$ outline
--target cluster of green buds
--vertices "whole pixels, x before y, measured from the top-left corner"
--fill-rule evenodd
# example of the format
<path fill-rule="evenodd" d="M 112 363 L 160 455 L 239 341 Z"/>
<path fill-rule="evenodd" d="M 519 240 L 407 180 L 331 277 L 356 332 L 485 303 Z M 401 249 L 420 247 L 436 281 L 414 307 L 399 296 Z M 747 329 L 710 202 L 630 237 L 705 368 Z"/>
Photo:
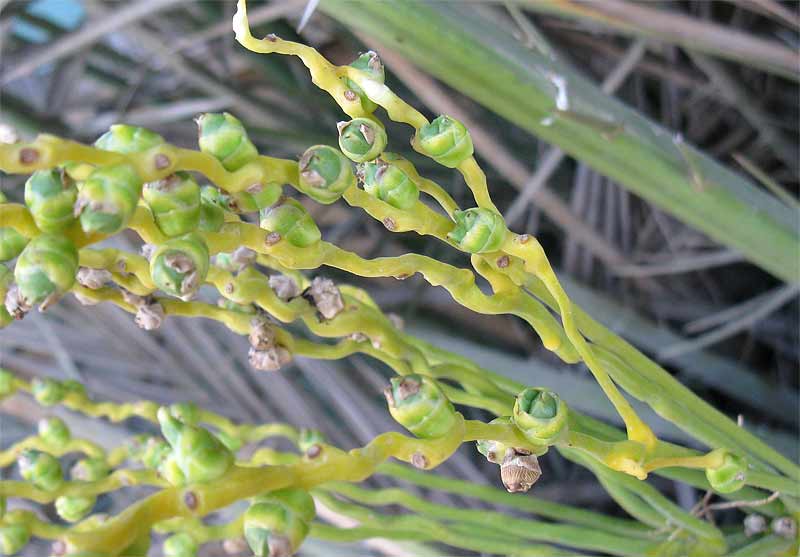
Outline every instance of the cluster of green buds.
<path fill-rule="evenodd" d="M 358 70 L 363 73 L 363 77 L 378 84 L 383 84 L 385 80 L 385 73 L 383 64 L 375 51 L 368 51 L 359 55 L 359 57 L 350 64 L 351 68 Z M 345 97 L 351 101 L 359 100 L 363 110 L 368 113 L 372 113 L 377 109 L 378 105 L 371 100 L 369 98 L 358 84 L 349 78 L 345 77 L 344 81 L 347 88 L 345 92 Z"/>
<path fill-rule="evenodd" d="M 383 391 L 388 403 L 389 410 L 393 418 L 416 436 L 422 438 L 436 438 L 447 434 L 456 424 L 456 412 L 452 404 L 433 379 L 423 375 L 413 374 L 399 377 L 395 377 L 390 380 L 390 386 Z"/>
<path fill-rule="evenodd" d="M 81 520 L 89 514 L 94 507 L 97 499 L 95 495 L 62 495 L 55 500 L 55 507 L 58 514 L 62 519 L 68 522 L 76 522 Z M 107 462 L 102 458 L 84 458 L 77 462 L 70 471 L 71 480 L 85 482 L 94 482 L 106 478 L 110 472 L 110 468 Z"/>
<path fill-rule="evenodd" d="M 160 424 L 162 433 L 172 449 L 172 453 L 161 463 L 161 471 L 167 480 L 176 485 L 211 482 L 221 476 L 234 464 L 234 456 L 218 438 L 204 428 L 181 421 L 165 406 L 158 410 L 157 418 Z"/>
<path fill-rule="evenodd" d="M 379 157 L 386 148 L 388 140 L 384 127 L 377 121 L 365 118 L 356 118 L 347 122 L 339 122 L 337 126 L 339 137 L 339 145 L 342 153 L 351 160 L 357 163 L 369 162 Z"/>
<path fill-rule="evenodd" d="M 419 198 L 419 188 L 400 168 L 381 159 L 374 162 L 361 165 L 359 169 L 359 176 L 366 191 L 377 198 L 395 208 L 402 210 L 408 210 L 414 207 Z"/>
<path fill-rule="evenodd" d="M 296 488 L 287 488 L 257 497 L 244 515 L 244 534 L 251 551 L 258 557 L 289 557 L 296 552 L 309 532 L 310 524 L 316 514 L 314 501 L 307 491 Z"/>
<path fill-rule="evenodd" d="M 299 161 L 299 190 L 320 203 L 329 204 L 339 199 L 346 190 L 356 184 L 351 162 L 338 150 L 332 147 L 324 145 L 316 145 L 306 150 Z"/>
<path fill-rule="evenodd" d="M 712 489 L 720 493 L 726 494 L 735 492 L 739 490 L 746 484 L 748 465 L 745 458 L 729 451 L 724 451 L 722 458 L 722 462 L 718 467 L 706 469 L 706 477 Z"/>
<path fill-rule="evenodd" d="M 499 250 L 504 242 L 508 232 L 503 217 L 490 209 L 480 208 L 473 208 L 462 211 L 456 211 L 453 216 L 456 224 L 454 228 L 447 236 L 458 248 L 466 252 L 477 254 L 490 252 Z"/>

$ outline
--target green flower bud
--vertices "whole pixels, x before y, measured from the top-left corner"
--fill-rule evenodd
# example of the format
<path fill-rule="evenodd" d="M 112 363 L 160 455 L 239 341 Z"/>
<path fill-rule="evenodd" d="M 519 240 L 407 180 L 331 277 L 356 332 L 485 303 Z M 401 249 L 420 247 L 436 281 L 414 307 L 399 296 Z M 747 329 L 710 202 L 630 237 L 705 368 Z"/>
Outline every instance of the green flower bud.
<path fill-rule="evenodd" d="M 748 465 L 745 458 L 725 450 L 723 457 L 723 462 L 719 467 L 706 469 L 706 477 L 713 490 L 724 494 L 736 492 L 745 485 L 747 478 L 747 473 Z"/>
<path fill-rule="evenodd" d="M 25 480 L 30 482 L 36 487 L 45 491 L 53 491 L 58 489 L 64 482 L 63 474 L 59 460 L 51 455 L 43 452 L 31 450 L 27 450 L 22 453 L 18 460 L 19 469 L 22 476 Z"/>
<path fill-rule="evenodd" d="M 454 427 L 456 420 L 456 413 L 452 404 L 434 381 L 426 376 L 415 374 L 391 378 L 391 386 L 385 389 L 384 394 L 388 403 L 390 413 L 396 421 L 420 438 L 431 438 L 443 436 Z"/>
<path fill-rule="evenodd" d="M 23 236 L 13 228 L 9 227 L 0 227 L 0 261 L 8 261 L 15 258 L 21 253 L 28 241 L 28 239 Z M 0 204 L 8 203 L 7 197 L 0 190 Z"/>
<path fill-rule="evenodd" d="M 164 557 L 196 557 L 199 547 L 197 543 L 189 534 L 182 532 L 171 536 L 166 539 L 163 544 L 163 553 Z"/>
<path fill-rule="evenodd" d="M 0 261 L 8 261 L 13 259 L 21 253 L 29 240 L 12 227 L 0 227 Z"/>
<path fill-rule="evenodd" d="M 332 147 L 324 145 L 317 145 L 306 150 L 299 162 L 300 175 L 299 180 L 300 190 L 313 199 L 324 204 L 329 204 L 339 199 L 344 192 L 356 182 L 351 163 L 340 151 Z"/>
<path fill-rule="evenodd" d="M 224 211 L 228 204 L 223 205 L 222 193 L 216 187 L 210 186 L 204 186 L 201 190 L 201 198 L 198 228 L 203 231 L 210 232 L 218 232 L 224 223 Z"/>
<path fill-rule="evenodd" d="M 19 292 L 27 305 L 32 305 L 44 302 L 47 298 L 55 299 L 71 288 L 74 283 L 76 274 L 78 270 L 78 252 L 74 245 L 66 238 L 62 236 L 43 234 L 31 240 L 20 255 L 15 268 L 15 277 Z"/>
<path fill-rule="evenodd" d="M 34 378 L 31 384 L 31 391 L 35 399 L 43 406 L 52 406 L 61 402 L 67 394 L 67 390 L 60 381 L 49 378 Z"/>
<path fill-rule="evenodd" d="M 81 186 L 75 206 L 75 215 L 79 214 L 82 228 L 85 232 L 90 233 L 114 234 L 125 228 L 135 211 L 142 188 L 142 183 L 140 178 L 133 167 L 125 163 L 97 168 Z"/>
<path fill-rule="evenodd" d="M 293 198 L 284 198 L 275 205 L 262 211 L 260 215 L 260 225 L 262 229 L 277 233 L 291 244 L 297 247 L 307 247 L 321 240 L 321 233 L 313 219 L 303 205 Z"/>
<path fill-rule="evenodd" d="M 15 382 L 15 376 L 10 372 L 0 367 L 0 400 L 14 393 L 17 389 Z"/>
<path fill-rule="evenodd" d="M 206 430 L 202 428 L 186 424 L 175 418 L 166 407 L 161 407 L 157 415 L 163 435 L 172 447 L 175 461 L 189 483 L 200 483 L 212 481 L 222 476 L 234 464 L 234 458 L 232 454 L 219 439 Z"/>
<path fill-rule="evenodd" d="M 191 233 L 181 237 L 170 239 L 158 247 L 150 261 L 150 273 L 155 284 L 163 291 L 176 297 L 185 298 L 191 297 L 205 280 L 210 264 L 209 250 L 201 236 Z"/>
<path fill-rule="evenodd" d="M 97 148 L 122 154 L 129 154 L 142 152 L 164 143 L 164 139 L 160 135 L 145 128 L 123 124 L 115 124 L 110 127 L 109 130 L 96 140 L 94 144 Z"/>
<path fill-rule="evenodd" d="M 80 460 L 71 468 L 70 473 L 72 479 L 80 481 L 91 482 L 102 480 L 110 474 L 111 468 L 105 459 L 101 458 L 85 458 Z"/>
<path fill-rule="evenodd" d="M 24 199 L 38 228 L 46 233 L 54 233 L 58 232 L 74 221 L 74 206 L 77 199 L 78 191 L 74 181 L 60 170 L 41 170 L 34 172 L 25 184 Z"/>
<path fill-rule="evenodd" d="M 454 168 L 473 155 L 474 150 L 470 134 L 462 123 L 448 116 L 441 115 L 428 124 L 419 129 L 416 138 L 420 151 L 440 164 L 449 168 Z"/>
<path fill-rule="evenodd" d="M 369 78 L 376 82 L 383 84 L 385 79 L 384 71 L 384 67 L 376 53 L 371 50 L 362 54 L 350 64 L 350 67 L 366 73 Z M 344 79 L 345 84 L 350 91 L 359 98 L 362 108 L 365 112 L 372 113 L 377 109 L 378 105 L 369 99 L 360 86 L 349 78 Z M 348 98 L 348 100 L 356 100 Z"/>
<path fill-rule="evenodd" d="M 488 209 L 478 208 L 473 208 L 463 211 L 454 211 L 456 226 L 447 236 L 459 249 L 472 254 L 491 252 L 500 249 L 505 239 L 507 230 L 502 216 Z"/>
<path fill-rule="evenodd" d="M 305 453 L 310 448 L 314 445 L 324 444 L 326 441 L 324 434 L 318 430 L 304 428 L 300 430 L 297 445 L 300 450 Z"/>
<path fill-rule="evenodd" d="M 31 535 L 29 527 L 23 524 L 10 524 L 12 525 L 0 526 L 0 555 L 5 556 L 9 556 L 17 554 L 26 546 L 30 539 Z"/>
<path fill-rule="evenodd" d="M 225 169 L 229 171 L 235 171 L 257 158 L 258 153 L 255 147 L 248 137 L 246 130 L 240 121 L 229 113 L 206 113 L 198 117 L 196 121 L 199 128 L 199 145 L 202 152 L 212 155 L 220 161 Z"/>
<path fill-rule="evenodd" d="M 200 219 L 200 187 L 191 175 L 185 172 L 177 172 L 161 180 L 146 183 L 143 188 L 143 197 L 153 213 L 154 218 L 158 227 L 165 235 L 170 237 L 182 235 L 195 230 L 198 226 Z"/>
<path fill-rule="evenodd" d="M 278 184 L 272 183 L 267 185 L 255 184 L 242 191 L 223 195 L 223 199 L 227 201 L 229 210 L 238 213 L 248 213 L 257 211 L 269 207 L 277 202 L 282 194 L 282 187 Z"/>
<path fill-rule="evenodd" d="M 4 301 L 9 290 L 13 282 L 13 272 L 4 265 L 0 263 L 0 328 L 2 328 L 14 321 L 14 318 L 5 307 Z M 5 396 L 3 392 L 3 382 L 2 373 L 4 372 L 0 367 L 0 400 Z"/>
<path fill-rule="evenodd" d="M 71 433 L 67 425 L 59 418 L 52 417 L 41 419 L 38 423 L 38 435 L 48 446 L 59 446 L 67 444 L 71 439 Z"/>
<path fill-rule="evenodd" d="M 360 54 L 358 58 L 351 63 L 350 67 L 361 71 L 367 74 L 370 79 L 383 84 L 385 80 L 385 73 L 384 66 L 376 52 L 370 50 Z"/>
<path fill-rule="evenodd" d="M 407 210 L 413 207 L 419 199 L 419 190 L 417 186 L 402 170 L 379 159 L 374 163 L 366 163 L 360 168 L 365 191 L 392 206 L 398 209 Z"/>
<path fill-rule="evenodd" d="M 359 163 L 371 161 L 380 156 L 386 147 L 388 139 L 384 128 L 377 122 L 364 118 L 356 118 L 348 122 L 340 122 L 337 126 L 339 134 L 339 145 L 343 154 L 355 162 Z"/>
<path fill-rule="evenodd" d="M 71 523 L 80 521 L 92 511 L 96 502 L 96 496 L 63 495 L 58 497 L 55 501 L 55 506 L 57 514 L 64 520 Z"/>
<path fill-rule="evenodd" d="M 477 450 L 490 462 L 497 464 L 502 464 L 507 449 L 512 447 L 510 447 L 501 442 L 493 440 L 478 440 L 476 443 Z M 500 424 L 505 425 L 514 424 L 510 415 L 496 418 L 489 422 L 489 424 Z"/>
<path fill-rule="evenodd" d="M 293 488 L 277 491 L 261 497 L 247 510 L 244 516 L 244 535 L 253 553 L 259 557 L 288 557 L 296 552 L 309 532 L 309 524 L 315 515 L 313 499 L 305 491 Z"/>
<path fill-rule="evenodd" d="M 515 424 L 532 443 L 540 445 L 551 445 L 564 438 L 567 433 L 568 408 L 565 402 L 555 393 L 549 390 L 541 388 L 526 388 L 517 395 L 513 411 L 513 420 Z"/>

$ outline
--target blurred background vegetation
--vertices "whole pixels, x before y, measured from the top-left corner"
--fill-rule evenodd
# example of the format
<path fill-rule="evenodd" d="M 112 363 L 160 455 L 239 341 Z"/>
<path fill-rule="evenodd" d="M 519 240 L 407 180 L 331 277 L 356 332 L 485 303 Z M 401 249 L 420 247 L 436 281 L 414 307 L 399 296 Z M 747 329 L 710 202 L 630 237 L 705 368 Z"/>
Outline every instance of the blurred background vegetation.
<path fill-rule="evenodd" d="M 336 63 L 348 63 L 366 48 L 377 50 L 386 64 L 388 85 L 428 116 L 449 112 L 469 125 L 495 200 L 514 231 L 539 235 L 575 302 L 665 366 L 700 395 L 793 458 L 798 459 L 798 106 L 798 3 L 773 0 L 651 2 L 547 0 L 503 2 L 428 2 L 421 0 L 251 0 L 249 12 L 255 35 L 270 33 L 311 44 Z M 256 56 L 235 44 L 229 25 L 235 2 L 54 0 L 0 1 L 0 120 L 27 139 L 46 131 L 90 143 L 116 121 L 148 127 L 180 146 L 196 147 L 196 114 L 227 110 L 241 118 L 263 154 L 295 158 L 314 143 L 336 143 L 335 124 L 343 116 L 294 58 Z M 247 342 L 211 321 L 171 319 L 156 333 L 141 331 L 129 316 L 107 304 L 85 309 L 71 298 L 0 332 L 0 364 L 23 375 L 79 379 L 98 397 L 114 399 L 192 400 L 235 419 L 284 422 L 321 429 L 333 443 L 348 448 L 365 443 L 379 432 L 397 429 L 380 394 L 390 371 L 361 356 L 331 363 L 300 358 L 279 374 L 256 372 L 246 364 Z M 420 280 L 364 280 L 324 269 L 326 275 L 367 288 L 384 309 L 402 315 L 410 332 L 523 382 L 553 388 L 579 410 L 613 421 L 612 408 L 584 368 L 562 366 L 521 322 L 510 316 L 475 316 Z M 388 235 L 377 222 L 340 204 L 309 206 L 326 239 L 368 257 L 414 251 L 462 266 L 469 261 L 440 243 L 413 235 Z M 589 473 L 551 451 L 543 460 L 544 476 L 534 489 L 538 496 L 619 514 L 620 510 Z M 499 485 L 495 467 L 466 445 L 440 471 L 478 483 Z M 16 398 L 4 403 L 0 433 L 4 447 L 29 432 L 41 411 Z M 415 162 L 422 173 L 441 182 L 460 204 L 469 206 L 469 192 L 457 175 L 417 156 L 403 140 L 389 145 Z M 688 509 L 704 495 L 685 485 L 655 478 L 654 483 Z M 121 434 L 117 427 L 86 423 L 70 414 L 68 422 L 110 443 Z M 660 435 L 686 444 L 691 439 L 647 410 L 643 412 Z M 21 200 L 24 177 L 0 176 L 0 187 L 13 200 Z M 364 554 L 406 554 L 400 545 L 379 541 L 357 549 Z M 480 508 L 483 504 L 431 492 L 433 501 Z M 336 549 L 307 543 L 303 554 L 333 555 Z M 139 239 L 132 235 L 113 239 L 135 250 Z M 389 138 L 406 138 L 407 130 L 389 127 Z M 107 510 L 120 509 L 128 500 L 106 500 Z M 741 520 L 735 511 L 718 519 Z"/>

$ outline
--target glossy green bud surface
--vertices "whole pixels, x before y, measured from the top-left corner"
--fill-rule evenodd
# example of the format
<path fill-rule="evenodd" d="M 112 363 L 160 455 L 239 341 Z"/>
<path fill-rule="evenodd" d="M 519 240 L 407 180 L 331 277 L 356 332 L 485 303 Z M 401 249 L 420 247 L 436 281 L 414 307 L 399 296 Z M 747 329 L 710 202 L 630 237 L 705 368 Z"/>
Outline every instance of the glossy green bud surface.
<path fill-rule="evenodd" d="M 235 171 L 257 158 L 258 153 L 255 147 L 248 137 L 246 130 L 240 121 L 229 113 L 205 113 L 196 119 L 199 129 L 199 146 L 202 152 L 213 156 L 220 161 L 225 169 L 229 171 Z"/>
<path fill-rule="evenodd" d="M 166 539 L 163 545 L 163 553 L 164 557 L 196 557 L 199 548 L 197 543 L 189 534 L 182 532 L 171 536 Z"/>
<path fill-rule="evenodd" d="M 54 233 L 61 230 L 74 221 L 74 206 L 77 199 L 78 191 L 75 183 L 72 179 L 56 169 L 52 170 L 40 170 L 33 173 L 25 184 L 24 199 L 38 228 L 45 233 Z"/>
<path fill-rule="evenodd" d="M 472 208 L 464 211 L 455 211 L 454 216 L 457 226 L 446 236 L 460 249 L 466 252 L 475 254 L 496 251 L 502 246 L 507 234 L 507 230 L 502 216 L 488 209 L 480 208 Z"/>
<path fill-rule="evenodd" d="M 96 496 L 63 495 L 57 498 L 55 502 L 56 513 L 64 520 L 68 522 L 76 522 L 81 520 L 91 512 L 96 502 Z"/>
<path fill-rule="evenodd" d="M 81 226 L 86 233 L 116 234 L 127 225 L 134 213 L 141 193 L 142 183 L 134 168 L 126 163 L 97 168 L 83 184 L 80 189 L 75 207 L 75 212 L 80 214 Z"/>
<path fill-rule="evenodd" d="M 63 474 L 59 460 L 47 453 L 30 450 L 25 450 L 18 459 L 18 463 L 21 475 L 25 480 L 30 482 L 36 487 L 45 491 L 52 491 L 56 490 L 63 485 L 64 481 Z"/>
<path fill-rule="evenodd" d="M 260 228 L 273 232 L 277 232 L 281 238 L 286 240 L 291 244 L 297 247 L 307 247 L 321 240 L 321 234 L 319 229 L 311 216 L 302 204 L 293 198 L 285 198 L 275 205 L 262 211 L 260 217 Z"/>
<path fill-rule="evenodd" d="M 229 194 L 223 194 L 223 199 L 227 198 L 228 208 L 232 211 L 238 213 L 248 213 L 258 211 L 266 208 L 276 203 L 282 194 L 282 187 L 276 183 L 264 184 L 255 184 L 244 191 L 237 192 Z"/>
<path fill-rule="evenodd" d="M 67 394 L 67 391 L 61 382 L 48 378 L 34 378 L 31 385 L 31 391 L 35 399 L 43 406 L 52 406 L 61 402 Z"/>
<path fill-rule="evenodd" d="M 38 435 L 47 445 L 54 446 L 60 446 L 68 443 L 71 439 L 71 433 L 67 425 L 59 418 L 53 417 L 41 419 L 38 423 Z"/>
<path fill-rule="evenodd" d="M 171 239 L 158 247 L 150 261 L 150 270 L 153 281 L 164 292 L 174 296 L 183 298 L 192 296 L 205 280 L 209 269 L 210 261 L 208 249 L 202 237 L 194 233 Z"/>
<path fill-rule="evenodd" d="M 95 141 L 95 147 L 104 150 L 124 154 L 128 154 L 142 152 L 161 144 L 164 143 L 164 139 L 159 135 L 145 128 L 123 124 L 117 124 L 111 126 L 108 131 Z"/>
<path fill-rule="evenodd" d="M 221 228 L 224 223 L 224 211 L 226 207 L 223 204 L 222 194 L 216 187 L 210 186 L 204 186 L 201 190 L 201 197 L 198 227 L 201 231 L 210 232 L 216 232 Z"/>
<path fill-rule="evenodd" d="M 49 296 L 60 296 L 73 286 L 78 269 L 78 252 L 75 246 L 64 236 L 43 234 L 31 240 L 20 255 L 15 268 L 15 279 L 21 295 L 29 305 L 37 304 L 45 301 Z"/>
<path fill-rule="evenodd" d="M 185 172 L 178 172 L 163 179 L 145 184 L 142 195 L 152 212 L 156 223 L 161 232 L 170 237 L 182 235 L 195 230 L 198 226 L 200 221 L 200 187 L 192 176 Z"/>
<path fill-rule="evenodd" d="M 30 529 L 25 524 L 12 524 L 10 525 L 0 526 L 0 555 L 5 556 L 9 556 L 14 555 L 21 551 L 29 542 L 31 535 Z"/>
<path fill-rule="evenodd" d="M 245 538 L 254 554 L 259 557 L 287 557 L 295 553 L 309 532 L 309 522 L 314 518 L 313 501 L 307 493 L 297 489 L 286 489 L 261 497 L 244 514 L 244 530 Z"/>
<path fill-rule="evenodd" d="M 109 475 L 111 471 L 109 464 L 102 458 L 85 458 L 78 461 L 70 470 L 70 474 L 73 480 L 91 482 L 103 479 Z"/>
<path fill-rule="evenodd" d="M 726 451 L 723 457 L 723 462 L 719 467 L 706 469 L 706 477 L 709 483 L 714 490 L 720 493 L 732 493 L 741 489 L 746 484 L 748 464 L 745 458 L 733 453 Z"/>
<path fill-rule="evenodd" d="M 362 167 L 363 182 L 365 191 L 392 206 L 398 209 L 407 210 L 413 207 L 419 199 L 419 190 L 415 183 L 399 168 L 380 160 L 374 163 L 365 163 Z"/>
<path fill-rule="evenodd" d="M 189 483 L 202 483 L 212 481 L 223 475 L 234 464 L 234 457 L 219 439 L 203 428 L 185 424 L 172 416 L 167 408 L 163 407 L 158 411 L 158 419 L 164 436 L 172 447 L 175 462 Z"/>
<path fill-rule="evenodd" d="M 555 393 L 549 390 L 541 388 L 526 388 L 517 395 L 512 417 L 515 424 L 532 443 L 540 445 L 550 445 L 562 439 L 567 432 L 568 409 L 566 403 Z"/>
<path fill-rule="evenodd" d="M 398 377 L 392 377 L 391 384 L 384 392 L 391 414 L 396 421 L 420 438 L 431 438 L 443 436 L 454 427 L 456 420 L 456 413 L 452 404 L 433 380 L 426 376 L 414 374 Z"/>
<path fill-rule="evenodd" d="M 437 162 L 449 168 L 454 168 L 473 155 L 474 149 L 469 132 L 460 122 L 448 116 L 441 115 L 428 124 L 419 129 L 416 139 L 419 148 L 422 153 L 432 158 Z"/>
<path fill-rule="evenodd" d="M 344 155 L 355 162 L 359 163 L 371 161 L 379 157 L 386 147 L 388 139 L 384 127 L 378 123 L 365 118 L 357 118 L 347 122 L 340 122 L 338 125 L 340 149 Z"/>
<path fill-rule="evenodd" d="M 28 243 L 28 239 L 11 227 L 0 227 L 0 261 L 8 261 L 17 257 Z"/>
<path fill-rule="evenodd" d="M 338 150 L 332 147 L 324 145 L 317 145 L 306 150 L 299 162 L 299 180 L 300 190 L 317 201 L 324 204 L 332 203 L 341 197 L 344 192 L 356 183 L 355 176 L 352 169 L 352 163 Z"/>

